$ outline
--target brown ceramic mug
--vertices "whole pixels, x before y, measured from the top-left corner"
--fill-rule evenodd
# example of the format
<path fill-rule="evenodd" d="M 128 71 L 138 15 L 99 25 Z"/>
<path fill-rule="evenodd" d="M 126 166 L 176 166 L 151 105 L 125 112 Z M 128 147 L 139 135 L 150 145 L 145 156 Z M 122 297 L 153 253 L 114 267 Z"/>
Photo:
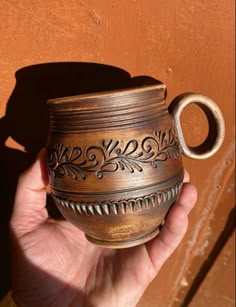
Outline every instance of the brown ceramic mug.
<path fill-rule="evenodd" d="M 51 192 L 57 206 L 65 218 L 82 230 L 89 241 L 101 246 L 113 248 L 120 248 L 129 247 L 141 244 L 153 238 L 159 232 L 159 227 L 163 222 L 170 207 L 176 200 L 180 192 L 183 180 L 183 168 L 181 154 L 191 158 L 202 159 L 208 158 L 216 152 L 222 144 L 224 136 L 224 123 L 222 115 L 216 104 L 210 99 L 204 96 L 196 94 L 184 94 L 176 98 L 171 104 L 168 110 L 165 104 L 166 92 L 166 85 L 158 84 L 127 89 L 54 99 L 49 101 L 50 117 L 50 126 L 48 144 L 48 164 Z M 185 142 L 180 123 L 180 115 L 183 109 L 190 103 L 196 103 L 206 114 L 209 124 L 209 132 L 207 138 L 201 145 L 194 148 L 189 147 Z"/>

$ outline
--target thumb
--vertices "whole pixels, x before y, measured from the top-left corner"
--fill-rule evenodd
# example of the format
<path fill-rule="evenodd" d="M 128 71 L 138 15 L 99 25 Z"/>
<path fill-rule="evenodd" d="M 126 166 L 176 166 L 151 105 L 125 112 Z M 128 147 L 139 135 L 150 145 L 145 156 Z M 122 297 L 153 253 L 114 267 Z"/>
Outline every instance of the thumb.
<path fill-rule="evenodd" d="M 14 204 L 13 211 L 10 223 L 12 228 L 16 231 L 19 236 L 34 229 L 47 219 L 48 215 L 46 207 L 46 187 L 48 182 L 48 178 L 46 168 L 46 149 L 42 149 L 34 163 L 34 164 L 21 175 L 18 181 Z"/>

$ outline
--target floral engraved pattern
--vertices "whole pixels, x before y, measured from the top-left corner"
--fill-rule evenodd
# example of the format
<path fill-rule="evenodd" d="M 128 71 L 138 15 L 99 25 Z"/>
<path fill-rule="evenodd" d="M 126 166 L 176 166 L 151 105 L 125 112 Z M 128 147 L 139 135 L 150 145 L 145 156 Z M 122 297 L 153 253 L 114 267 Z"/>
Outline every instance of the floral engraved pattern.
<path fill-rule="evenodd" d="M 124 171 L 125 170 L 131 173 L 143 171 L 143 164 L 149 164 L 155 168 L 168 159 L 178 159 L 180 156 L 179 143 L 174 128 L 167 131 L 154 131 L 152 136 L 148 136 L 140 141 L 134 139 L 129 141 L 123 146 L 122 146 L 120 141 L 110 139 L 101 141 L 101 145 L 95 146 L 90 146 L 83 150 L 79 145 L 71 149 L 61 144 L 57 144 L 48 148 L 48 164 L 49 174 L 58 177 L 71 176 L 74 180 L 81 179 L 85 180 L 90 173 L 93 173 L 98 179 L 102 179 L 105 173 L 114 172 L 118 170 Z"/>

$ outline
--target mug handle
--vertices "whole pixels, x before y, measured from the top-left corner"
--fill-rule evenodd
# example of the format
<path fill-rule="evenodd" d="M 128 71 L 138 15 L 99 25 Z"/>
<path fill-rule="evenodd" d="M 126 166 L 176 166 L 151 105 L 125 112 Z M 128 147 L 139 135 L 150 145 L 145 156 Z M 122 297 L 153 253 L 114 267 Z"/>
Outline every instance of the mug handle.
<path fill-rule="evenodd" d="M 207 97 L 199 94 L 190 93 L 186 93 L 178 96 L 172 101 L 168 109 L 173 121 L 176 128 L 180 144 L 181 149 L 183 154 L 187 157 L 195 159 L 203 159 L 208 158 L 215 154 L 223 143 L 225 132 L 225 126 L 223 116 L 219 108 L 214 101 Z M 204 112 L 207 118 L 209 128 L 208 135 L 203 143 L 195 147 L 188 146 L 185 141 L 180 121 L 180 116 L 184 108 L 191 103 L 194 103 L 200 107 Z"/>

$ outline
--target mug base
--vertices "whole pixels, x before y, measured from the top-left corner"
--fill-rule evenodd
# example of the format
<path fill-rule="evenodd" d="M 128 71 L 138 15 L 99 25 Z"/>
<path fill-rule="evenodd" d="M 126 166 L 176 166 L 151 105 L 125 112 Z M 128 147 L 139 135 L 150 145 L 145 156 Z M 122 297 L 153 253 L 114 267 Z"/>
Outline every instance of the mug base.
<path fill-rule="evenodd" d="M 137 239 L 124 241 L 108 241 L 96 239 L 86 234 L 85 235 L 88 241 L 98 246 L 105 248 L 117 249 L 128 248 L 140 245 L 145 243 L 149 241 L 155 237 L 160 231 L 159 225 L 158 227 L 153 230 L 153 231 L 142 237 Z"/>

